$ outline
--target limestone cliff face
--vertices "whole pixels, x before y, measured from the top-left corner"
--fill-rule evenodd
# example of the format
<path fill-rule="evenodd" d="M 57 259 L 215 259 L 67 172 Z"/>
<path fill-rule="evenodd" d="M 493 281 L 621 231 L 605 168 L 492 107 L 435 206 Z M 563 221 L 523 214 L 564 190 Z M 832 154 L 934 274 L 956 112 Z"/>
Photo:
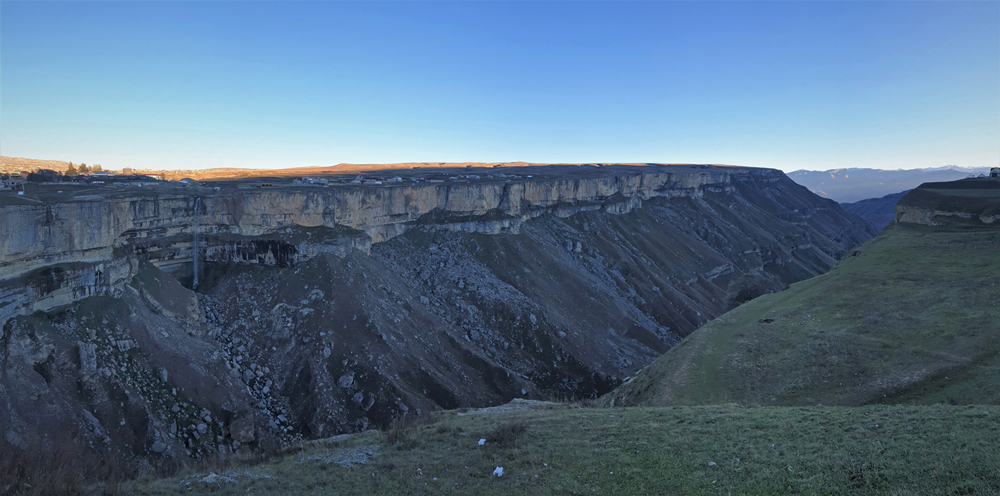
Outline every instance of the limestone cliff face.
<path fill-rule="evenodd" d="M 391 186 L 289 187 L 215 192 L 203 187 L 159 192 L 154 188 L 116 193 L 107 197 L 85 196 L 35 204 L 0 207 L 0 222 L 7 226 L 6 235 L 0 239 L 0 321 L 27 312 L 52 308 L 92 294 L 116 294 L 135 273 L 136 259 L 146 259 L 169 271 L 181 270 L 191 262 L 193 233 L 197 230 L 203 238 L 197 250 L 205 259 L 271 264 L 300 261 L 320 253 L 332 253 L 342 257 L 355 248 L 368 253 L 372 243 L 384 242 L 419 224 L 420 219 L 437 212 L 425 222 L 446 230 L 493 234 L 517 232 L 524 221 L 550 212 L 562 217 L 584 210 L 601 210 L 614 214 L 626 213 L 652 197 L 698 197 L 708 191 L 724 191 L 748 180 L 776 181 L 784 177 L 779 171 L 764 169 L 705 167 L 677 172 L 656 168 L 596 177 L 523 179 L 514 181 L 458 182 Z M 330 228 L 313 237 L 299 228 Z M 55 279 L 41 272 L 56 266 L 62 275 Z M 40 283 L 25 287 L 18 281 L 25 277 Z M 50 282 L 56 281 L 61 289 L 56 293 Z"/>
<path fill-rule="evenodd" d="M 956 220 L 963 219 L 973 221 L 978 221 L 984 224 L 991 224 L 1000 219 L 1000 212 L 973 212 L 957 210 L 939 210 L 920 206 L 906 205 L 897 205 L 895 214 L 896 218 L 896 222 L 906 223 L 921 224 L 931 226 L 939 226 L 951 223 L 949 218 Z"/>
<path fill-rule="evenodd" d="M 733 181 L 753 176 L 776 180 L 782 173 L 766 169 L 721 168 L 695 173 L 638 172 L 633 174 L 591 178 L 522 180 L 517 182 L 497 182 L 313 188 L 295 187 L 213 192 L 192 188 L 183 194 L 116 194 L 111 198 L 85 197 L 44 204 L 9 206 L 0 209 L 1 218 L 10 229 L 0 243 L 5 273 L 34 268 L 21 265 L 42 259 L 48 263 L 106 258 L 107 248 L 122 245 L 131 240 L 190 232 L 198 213 L 204 232 L 224 232 L 249 236 L 271 233 L 288 226 L 344 226 L 364 231 L 376 242 L 381 242 L 404 230 L 401 226 L 437 209 L 458 214 L 477 216 L 498 208 L 509 216 L 528 218 L 547 208 L 563 203 L 602 201 L 616 197 L 647 199 L 656 196 L 697 196 L 707 185 L 724 188 Z M 201 198 L 201 207 L 195 209 L 196 198 Z"/>

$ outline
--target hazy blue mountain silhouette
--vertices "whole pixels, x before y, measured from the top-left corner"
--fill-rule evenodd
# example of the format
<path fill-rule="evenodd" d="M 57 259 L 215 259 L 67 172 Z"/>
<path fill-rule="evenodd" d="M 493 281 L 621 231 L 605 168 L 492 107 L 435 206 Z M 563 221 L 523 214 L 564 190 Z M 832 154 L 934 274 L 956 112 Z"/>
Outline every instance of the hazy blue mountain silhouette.
<path fill-rule="evenodd" d="M 798 170 L 786 174 L 794 181 L 806 187 L 818 195 L 843 203 L 851 203 L 870 198 L 880 198 L 890 194 L 912 189 L 925 182 L 935 182 L 950 181 L 967 178 L 971 174 L 989 173 L 987 168 L 966 168 L 954 166 L 945 167 L 905 170 L 888 170 L 857 168 L 850 168 L 821 171 Z"/>

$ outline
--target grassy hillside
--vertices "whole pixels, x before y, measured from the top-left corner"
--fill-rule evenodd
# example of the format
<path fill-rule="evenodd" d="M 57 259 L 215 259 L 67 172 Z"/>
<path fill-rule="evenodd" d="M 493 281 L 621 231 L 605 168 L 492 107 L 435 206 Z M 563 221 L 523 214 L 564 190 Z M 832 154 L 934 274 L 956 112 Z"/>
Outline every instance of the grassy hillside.
<path fill-rule="evenodd" d="M 137 481 L 131 491 L 140 494 L 511 494 L 778 494 L 801 493 L 848 494 L 984 494 L 1000 492 L 1000 407 L 930 406 L 806 407 L 802 408 L 721 406 L 613 409 L 582 409 L 550 404 L 544 408 L 493 413 L 440 412 L 431 422 L 405 430 L 363 433 L 340 442 L 313 446 L 257 466 L 197 471 L 166 479 Z M 503 467 L 503 476 L 493 476 L 496 467 Z"/>
<path fill-rule="evenodd" d="M 860 405 L 876 403 L 935 404 L 1000 404 L 1000 229 L 993 227 L 933 227 L 910 224 L 894 224 L 853 253 L 827 274 L 792 285 L 790 289 L 753 300 L 699 329 L 604 400 L 615 405 L 690 405 L 735 402 L 758 405 Z"/>

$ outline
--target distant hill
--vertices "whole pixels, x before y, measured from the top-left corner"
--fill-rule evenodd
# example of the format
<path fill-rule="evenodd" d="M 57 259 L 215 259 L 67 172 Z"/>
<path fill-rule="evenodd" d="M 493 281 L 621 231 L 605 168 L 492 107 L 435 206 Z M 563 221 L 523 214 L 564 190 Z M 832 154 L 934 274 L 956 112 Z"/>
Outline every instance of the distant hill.
<path fill-rule="evenodd" d="M 907 170 L 887 170 L 854 168 L 818 171 L 799 170 L 786 174 L 794 181 L 806 187 L 820 196 L 844 203 L 850 203 L 871 198 L 880 198 L 886 195 L 912 189 L 926 182 L 952 181 L 966 178 L 971 174 L 988 174 L 988 168 L 965 168 L 954 166 Z"/>
<path fill-rule="evenodd" d="M 833 405 L 852 406 L 877 403 L 920 404 L 1000 404 L 1000 306 L 1000 284 L 1000 182 L 995 179 L 972 179 L 917 188 L 898 202 L 897 211 L 900 221 L 889 225 L 879 236 L 860 247 L 829 273 L 792 285 L 788 290 L 759 297 L 719 317 L 693 333 L 602 401 L 616 405 L 656 406 L 737 403 L 760 405 Z"/>
<path fill-rule="evenodd" d="M 604 167 L 639 166 L 659 165 L 663 166 L 690 165 L 696 164 L 610 163 L 581 163 L 577 164 L 563 163 L 493 162 L 410 162 L 406 163 L 366 164 L 341 163 L 336 165 L 270 169 L 224 168 L 162 171 L 167 180 L 176 180 L 187 178 L 202 181 L 247 179 L 254 178 L 285 178 L 307 176 L 318 177 L 349 176 L 371 174 L 390 174 L 417 173 L 454 174 L 474 172 L 479 173 L 487 172 L 493 169 L 504 168 L 505 172 L 516 170 L 523 172 L 540 171 L 538 167 L 545 166 L 547 171 L 560 170 L 564 172 L 574 173 L 597 170 Z M 740 167 L 721 164 L 710 164 L 719 167 Z"/>
<path fill-rule="evenodd" d="M 895 215 L 896 203 L 911 190 L 907 190 L 898 193 L 894 193 L 880 198 L 875 198 L 867 199 L 852 203 L 841 203 L 841 207 L 845 210 L 861 217 L 873 225 L 876 229 L 880 231 L 894 221 Z"/>
<path fill-rule="evenodd" d="M 50 160 L 44 160 L 24 158 L 0 156 L 0 172 L 8 172 L 24 170 L 33 171 L 40 168 L 54 170 L 62 172 L 68 169 L 69 162 Z"/>

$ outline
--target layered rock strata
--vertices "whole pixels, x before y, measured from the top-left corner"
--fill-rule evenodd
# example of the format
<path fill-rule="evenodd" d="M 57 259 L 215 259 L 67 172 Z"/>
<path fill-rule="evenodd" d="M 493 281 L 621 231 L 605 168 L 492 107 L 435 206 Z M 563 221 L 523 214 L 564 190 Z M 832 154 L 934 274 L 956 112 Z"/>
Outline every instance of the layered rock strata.
<path fill-rule="evenodd" d="M 908 193 L 897 202 L 894 221 L 932 226 L 955 225 L 979 226 L 992 224 L 1000 219 L 1000 178 L 985 177 L 938 183 L 925 183 Z"/>
<path fill-rule="evenodd" d="M 195 221 L 203 239 L 197 251 L 210 260 L 281 264 L 303 260 L 323 251 L 342 257 L 355 248 L 367 253 L 372 243 L 383 242 L 421 223 L 448 230 L 494 234 L 518 232 L 523 221 L 549 212 L 564 217 L 584 209 L 624 214 L 652 197 L 698 197 L 708 191 L 723 191 L 742 181 L 776 181 L 784 175 L 774 170 L 725 167 L 639 168 L 587 178 L 549 178 L 463 183 L 315 188 L 305 187 L 216 191 L 205 188 L 119 191 L 107 196 L 81 196 L 0 208 L 0 220 L 8 229 L 0 241 L 0 320 L 36 310 L 44 310 L 72 302 L 74 295 L 116 294 L 135 273 L 136 260 L 144 259 L 175 273 L 189 266 Z M 7 282 L 27 276 L 29 284 L 21 290 Z M 74 289 L 57 294 L 50 290 L 53 284 Z M 49 267 L 62 275 L 43 273 Z"/>

